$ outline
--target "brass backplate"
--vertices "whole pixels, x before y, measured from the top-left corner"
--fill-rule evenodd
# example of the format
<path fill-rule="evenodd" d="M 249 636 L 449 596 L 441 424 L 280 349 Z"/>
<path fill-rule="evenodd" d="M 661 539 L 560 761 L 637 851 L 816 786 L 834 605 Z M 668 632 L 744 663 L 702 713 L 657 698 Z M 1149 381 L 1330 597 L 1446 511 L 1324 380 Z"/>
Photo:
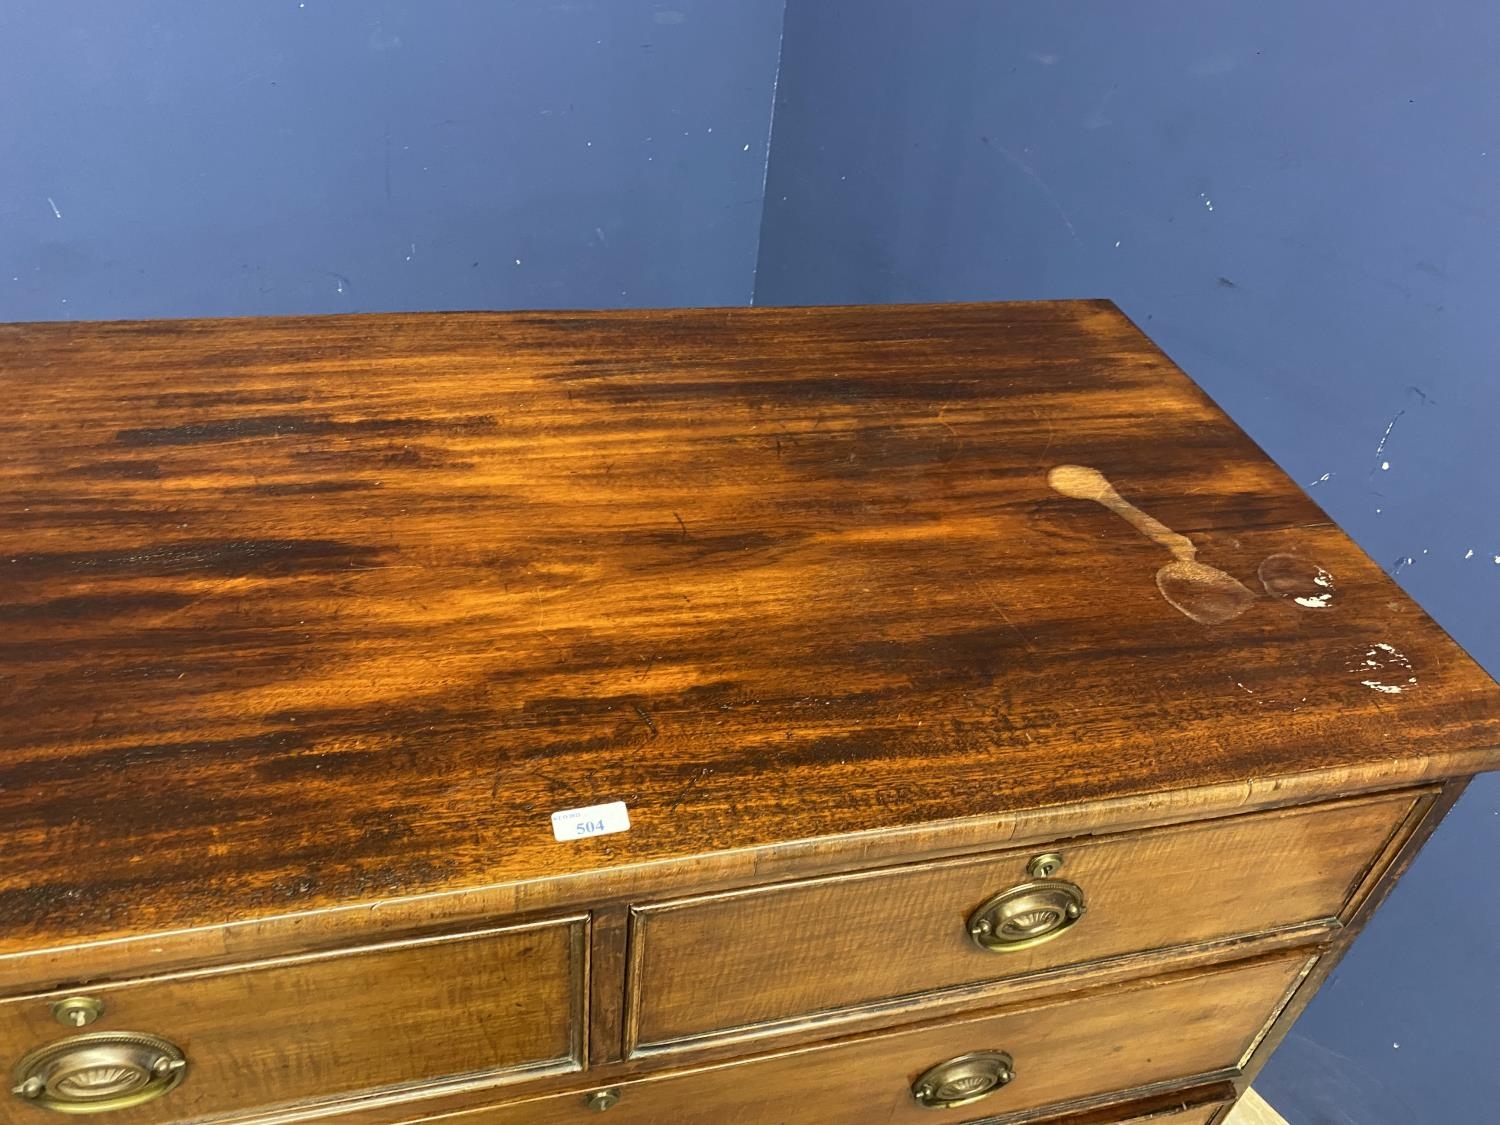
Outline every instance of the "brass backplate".
<path fill-rule="evenodd" d="M 153 1034 L 133 1032 L 100 1032 L 71 1037 L 33 1050 L 19 1061 L 14 1069 L 12 1093 L 19 1099 L 42 1108 L 69 1114 L 91 1114 L 127 1108 L 158 1098 L 177 1086 L 186 1074 L 187 1062 L 181 1050 L 169 1041 Z"/>
<path fill-rule="evenodd" d="M 1059 880 L 1036 880 L 1007 889 L 986 900 L 968 917 L 967 928 L 972 940 L 983 949 L 994 952 L 1015 951 L 1032 947 L 1058 937 L 1081 918 L 1086 908 L 1082 890 L 1074 884 Z"/>
<path fill-rule="evenodd" d="M 949 1108 L 969 1104 L 989 1095 L 1014 1079 L 1014 1064 L 1010 1055 L 1002 1051 L 978 1051 L 957 1057 L 931 1067 L 914 1081 L 911 1088 L 914 1099 L 925 1108 Z"/>

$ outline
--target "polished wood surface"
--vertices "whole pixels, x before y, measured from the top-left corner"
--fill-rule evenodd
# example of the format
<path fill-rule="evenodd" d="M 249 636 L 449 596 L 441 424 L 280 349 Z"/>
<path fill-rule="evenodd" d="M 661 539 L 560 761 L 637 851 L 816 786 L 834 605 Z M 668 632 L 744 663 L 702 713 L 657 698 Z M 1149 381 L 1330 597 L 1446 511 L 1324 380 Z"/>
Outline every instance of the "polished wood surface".
<path fill-rule="evenodd" d="M 995 1016 L 960 1021 L 620 1085 L 620 1102 L 608 1111 L 611 1125 L 672 1121 L 687 1125 L 785 1125 L 794 1121 L 825 1125 L 978 1120 L 1093 1099 L 1162 1082 L 1179 1081 L 1233 1069 L 1309 965 L 1306 957 L 1293 957 L 1165 980 L 1156 980 Z M 984 1100 L 959 1108 L 938 1111 L 920 1106 L 911 1095 L 910 1084 L 933 1064 L 977 1050 L 1002 1050 L 1013 1056 L 1016 1080 Z M 455 1125 L 557 1125 L 589 1119 L 582 1093 L 575 1092 L 441 1118 Z"/>
<path fill-rule="evenodd" d="M 1363 889 L 1357 897 L 1356 910 L 1335 943 L 1318 961 L 1303 984 L 1266 1033 L 1256 1051 L 1233 1080 L 1240 1091 L 1247 1090 L 1318 991 L 1336 970 L 1340 962 L 1400 879 L 1405 875 L 1421 849 L 1463 795 L 1470 779 L 1460 778 L 1448 781 L 1411 831 L 1398 834 L 1379 861 L 1383 868 L 1381 876 Z"/>
<path fill-rule="evenodd" d="M 0 954 L 8 955 L 502 885 L 513 887 L 725 852 L 768 866 L 793 842 L 972 821 L 1002 838 L 1028 815 L 1087 821 L 1084 808 L 1225 808 L 1281 786 L 1345 793 L 1495 766 L 1500 713 L 1489 679 L 1111 305 L 1083 302 L 867 309 L 442 315 L 0 327 L 0 368 L 7 386 L 0 465 Z M 550 812 L 618 798 L 630 804 L 631 831 L 562 845 L 551 837 Z"/>
<path fill-rule="evenodd" d="M 1077 924 L 1041 945 L 999 952 L 983 951 L 970 940 L 965 925 L 970 912 L 997 891 L 1031 881 L 1025 870 L 1033 849 L 755 889 L 636 908 L 631 944 L 632 1045 L 646 1047 L 751 1024 L 804 1016 L 817 1011 L 1119 957 L 1336 920 L 1384 844 L 1405 821 L 1415 802 L 1411 793 L 1326 806 L 1278 811 L 1188 826 L 1056 844 L 1065 862 L 1055 878 L 1074 882 L 1085 894 L 1087 910 Z"/>
<path fill-rule="evenodd" d="M 183 1049 L 189 1065 L 182 1084 L 156 1102 L 108 1112 L 102 1119 L 121 1125 L 153 1125 L 348 1097 L 369 1090 L 413 1089 L 444 1079 L 464 1078 L 471 1086 L 497 1085 L 536 1074 L 579 1070 L 582 1060 L 585 962 L 584 918 L 435 939 L 116 984 L 94 985 L 82 991 L 104 1002 L 104 1014 L 84 1031 L 144 1031 L 165 1037 Z M 66 1038 L 74 1031 L 57 1025 L 51 1004 L 73 991 L 0 1000 L 0 1062 L 7 1067 L 32 1048 Z M 54 1116 L 7 1100 L 12 1108 L 40 1124 Z"/>

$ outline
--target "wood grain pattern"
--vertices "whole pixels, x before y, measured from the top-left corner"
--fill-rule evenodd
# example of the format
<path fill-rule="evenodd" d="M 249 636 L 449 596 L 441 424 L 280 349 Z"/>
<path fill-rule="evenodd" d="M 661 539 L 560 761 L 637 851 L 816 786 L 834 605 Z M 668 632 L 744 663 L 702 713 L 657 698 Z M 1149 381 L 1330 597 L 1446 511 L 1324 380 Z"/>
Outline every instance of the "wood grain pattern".
<path fill-rule="evenodd" d="M 108 1113 L 108 1120 L 125 1125 L 155 1125 L 296 1103 L 315 1103 L 384 1088 L 418 1089 L 444 1079 L 467 1078 L 471 1085 L 496 1085 L 536 1074 L 575 1071 L 582 1067 L 584 1003 L 584 918 L 309 957 L 90 988 L 87 993 L 105 1002 L 104 1014 L 86 1032 L 132 1030 L 161 1035 L 182 1047 L 190 1064 L 183 1084 L 157 1101 Z M 51 1004 L 66 992 L 0 1001 L 0 1068 L 7 1074 L 21 1054 L 70 1035 L 52 1019 Z M 41 1120 L 52 1115 L 8 1100 L 17 1112 Z"/>
<path fill-rule="evenodd" d="M 1113 958 L 1336 920 L 1378 854 L 1412 810 L 1415 799 L 1410 793 L 1054 845 L 1066 862 L 1057 876 L 1082 888 L 1089 908 L 1074 928 L 1046 943 L 1017 951 L 990 953 L 972 943 L 964 926 L 971 911 L 998 890 L 1028 881 L 1026 866 L 1032 849 L 907 867 L 868 875 L 836 877 L 639 907 L 633 913 L 631 996 L 633 1047 L 658 1047 L 725 1029 L 805 1016 L 823 1009 L 851 1006 Z"/>
<path fill-rule="evenodd" d="M 1038 1005 L 1034 1008 L 622 1084 L 620 1102 L 608 1111 L 613 1125 L 671 1121 L 689 1125 L 862 1125 L 870 1121 L 928 1123 L 938 1118 L 976 1121 L 1001 1113 L 1006 1121 L 1029 1118 L 1034 1111 L 1106 1097 L 1118 1100 L 1129 1090 L 1228 1071 L 1310 964 L 1301 956 L 1136 984 L 1097 995 Z M 931 1065 L 976 1050 L 1005 1050 L 1015 1058 L 1016 1081 L 985 1100 L 957 1110 L 934 1111 L 916 1104 L 909 1084 Z M 583 1118 L 583 1092 L 573 1092 L 436 1118 L 454 1125 L 560 1125 Z"/>
<path fill-rule="evenodd" d="M 590 929 L 589 1063 L 592 1067 L 614 1062 L 623 1058 L 624 993 L 623 982 L 626 972 L 629 911 L 622 907 L 610 907 L 593 911 Z"/>
<path fill-rule="evenodd" d="M 1446 783 L 1436 798 L 1423 812 L 1420 820 L 1395 838 L 1382 860 L 1385 870 L 1358 893 L 1356 912 L 1331 950 L 1325 953 L 1275 1021 L 1266 1031 L 1254 1054 L 1235 1081 L 1240 1090 L 1247 1089 L 1321 986 L 1335 970 L 1338 964 L 1444 818 L 1457 802 L 1467 787 L 1469 779 L 1459 778 Z"/>
<path fill-rule="evenodd" d="M 1122 957 L 1080 967 L 1068 967 L 998 982 L 988 982 L 857 1006 L 822 1011 L 801 1018 L 751 1025 L 689 1039 L 637 1047 L 617 1072 L 623 1076 L 649 1073 L 666 1066 L 702 1065 L 743 1057 L 775 1047 L 794 1047 L 926 1021 L 953 1018 L 1120 984 L 1159 974 L 1211 967 L 1236 959 L 1299 950 L 1310 953 L 1328 948 L 1340 935 L 1336 927 L 1310 926 L 1286 930 L 1269 937 L 1236 940 Z M 837 972 L 826 972 L 824 979 L 836 988 Z"/>
<path fill-rule="evenodd" d="M 547 881 L 748 848 L 769 863 L 785 844 L 974 817 L 995 827 L 1110 801 L 1149 807 L 1304 783 L 1345 793 L 1494 767 L 1500 711 L 1492 682 L 1118 312 L 1104 302 L 866 309 L 440 315 L 0 328 L 0 448 L 0 956 L 325 911 L 373 901 Z M 1125 498 L 1252 589 L 1268 556 L 1305 557 L 1333 574 L 1338 599 L 1324 611 L 1267 592 L 1236 619 L 1206 627 L 1172 608 L 1152 577 L 1170 556 L 1108 511 L 1049 488 L 1047 470 L 1066 463 L 1096 467 Z M 563 846 L 550 837 L 549 812 L 612 798 L 630 803 L 631 832 Z"/>

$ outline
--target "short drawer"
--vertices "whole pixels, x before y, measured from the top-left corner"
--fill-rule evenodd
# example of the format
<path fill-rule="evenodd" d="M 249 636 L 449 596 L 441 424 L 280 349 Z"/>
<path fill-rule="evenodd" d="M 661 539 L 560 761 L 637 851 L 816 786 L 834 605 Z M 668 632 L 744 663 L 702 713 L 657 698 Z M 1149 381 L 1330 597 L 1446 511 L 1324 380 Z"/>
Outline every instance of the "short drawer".
<path fill-rule="evenodd" d="M 1338 917 L 1386 844 L 1424 794 L 1407 793 L 1254 814 L 1167 828 L 684 899 L 638 907 L 632 917 L 629 1043 L 637 1053 L 711 1035 L 941 990 L 1144 953 L 1257 934 Z M 1023 936 L 1041 930 L 1044 940 L 982 943 L 970 932 L 981 906 L 1020 887 L 984 917 Z M 1061 868 L 1041 874 L 1032 861 L 1050 852 L 1061 858 Z M 1074 924 L 1062 916 L 1075 898 L 1083 911 Z"/>
<path fill-rule="evenodd" d="M 580 1067 L 585 987 L 585 918 L 574 918 L 394 943 L 0 1001 L 0 1058 L 10 1078 L 6 1122 L 60 1120 L 43 1108 L 52 1101 L 114 1106 L 103 1119 L 122 1125 L 153 1125 L 304 1101 L 336 1100 L 367 1091 L 413 1088 L 459 1077 L 498 1082 L 532 1073 L 571 1070 Z M 67 1011 L 53 1006 L 74 997 L 102 1003 L 102 1011 L 85 1026 L 69 1029 Z"/>
<path fill-rule="evenodd" d="M 974 1122 L 1055 1107 L 1078 1106 L 1163 1084 L 1232 1075 L 1314 962 L 1303 955 L 1140 982 L 991 1015 L 968 1017 L 936 1026 L 868 1037 L 610 1087 L 609 1125 L 861 1125 L 876 1121 L 893 1125 Z M 566 1125 L 595 1120 L 589 1101 L 601 1093 L 587 1089 L 444 1116 L 445 1125 Z M 978 1095 L 970 1102 L 945 1108 L 924 1107 L 916 1094 L 935 1067 L 971 1056 L 928 1081 L 937 1096 Z M 1007 1059 L 1012 1080 L 985 1094 L 983 1085 L 995 1055 Z M 1213 1111 L 1203 1106 L 1163 1120 L 1176 1125 L 1201 1125 Z M 1088 1121 L 1142 1122 L 1139 1112 L 1087 1114 Z"/>

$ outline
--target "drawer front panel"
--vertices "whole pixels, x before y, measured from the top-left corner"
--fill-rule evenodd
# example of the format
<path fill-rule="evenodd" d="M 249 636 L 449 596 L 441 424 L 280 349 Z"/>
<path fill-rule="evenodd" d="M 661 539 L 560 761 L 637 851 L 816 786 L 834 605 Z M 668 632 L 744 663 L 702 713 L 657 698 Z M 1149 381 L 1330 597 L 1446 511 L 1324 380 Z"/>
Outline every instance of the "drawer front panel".
<path fill-rule="evenodd" d="M 1257 933 L 1337 917 L 1377 854 L 1419 799 L 1409 793 L 1262 814 L 841 877 L 833 877 L 639 907 L 633 914 L 631 1046 L 636 1049 L 833 1010 L 1132 954 Z M 968 932 L 972 914 L 1000 891 L 1027 884 L 1068 885 L 1082 898 L 1083 916 L 1048 941 L 1000 952 L 981 949 Z M 1062 867 L 1043 881 L 1027 874 L 1029 860 L 1053 850 L 1062 857 Z M 1022 926 L 1030 922 L 1025 907 L 1048 909 L 1051 900 L 1022 897 L 1007 907 Z"/>
<path fill-rule="evenodd" d="M 53 1003 L 76 992 L 16 998 L 0 1003 L 0 1060 L 11 1078 L 21 1057 L 41 1046 L 78 1037 L 124 1032 L 149 1033 L 179 1048 L 186 1060 L 179 1085 L 147 1103 L 105 1112 L 98 1120 L 125 1125 L 151 1125 L 457 1077 L 576 1069 L 580 1055 L 585 965 L 585 919 L 574 918 L 450 937 L 422 940 L 83 989 L 83 995 L 103 1002 L 103 1013 L 88 1026 L 70 1032 L 53 1016 Z M 8 1121 L 63 1121 L 64 1117 L 9 1095 Z M 72 1047 L 72 1058 L 87 1062 L 87 1041 Z M 103 1070 L 80 1080 L 108 1080 Z"/>
<path fill-rule="evenodd" d="M 1312 962 L 1304 957 L 1293 957 L 1131 985 L 1000 1014 L 954 1021 L 935 1027 L 881 1035 L 744 1062 L 622 1084 L 605 1120 L 615 1125 L 861 1125 L 872 1121 L 929 1125 L 936 1121 L 971 1123 L 1236 1068 Z M 1004 1052 L 1013 1060 L 1014 1080 L 970 1105 L 946 1109 L 923 1108 L 912 1094 L 912 1083 L 937 1063 L 979 1051 Z M 581 1091 L 444 1116 L 444 1125 L 567 1125 L 596 1119 Z M 1182 1125 L 1206 1119 L 1208 1110 L 1193 1110 Z"/>

